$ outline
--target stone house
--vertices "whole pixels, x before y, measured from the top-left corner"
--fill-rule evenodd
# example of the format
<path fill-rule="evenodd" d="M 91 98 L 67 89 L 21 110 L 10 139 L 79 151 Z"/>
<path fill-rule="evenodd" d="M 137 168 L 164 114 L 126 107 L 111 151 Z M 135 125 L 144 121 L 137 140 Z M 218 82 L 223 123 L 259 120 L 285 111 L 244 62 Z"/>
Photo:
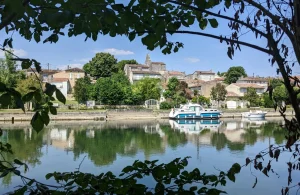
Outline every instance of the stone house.
<path fill-rule="evenodd" d="M 266 89 L 267 88 L 261 85 L 255 84 L 249 83 L 251 84 L 241 83 L 233 83 L 229 85 L 226 88 L 227 92 L 232 92 L 242 97 L 247 92 L 247 88 L 249 88 L 251 87 L 255 89 L 257 94 L 260 95 L 265 92 Z"/>
<path fill-rule="evenodd" d="M 28 77 L 36 74 L 40 78 L 42 82 L 48 82 L 52 75 L 57 73 L 61 71 L 59 69 L 55 70 L 47 69 L 42 69 L 40 73 L 37 72 L 35 68 L 31 69 L 27 69 L 25 72 L 27 78 Z"/>
<path fill-rule="evenodd" d="M 165 81 L 166 82 L 168 82 L 170 78 L 174 77 L 178 79 L 180 81 L 184 81 L 185 79 L 185 72 L 173 71 L 166 71 L 164 75 Z"/>
<path fill-rule="evenodd" d="M 86 75 L 84 71 L 85 70 L 83 70 L 79 68 L 69 68 L 69 69 L 62 71 L 59 72 L 52 75 L 53 80 L 54 79 L 61 78 L 68 79 L 70 83 L 70 84 L 72 91 L 75 85 L 76 80 L 80 78 L 82 78 Z"/>
<path fill-rule="evenodd" d="M 55 85 L 57 89 L 59 89 L 66 98 L 69 96 L 67 95 L 71 93 L 71 86 L 68 78 L 50 78 L 52 79 L 48 81 L 50 84 Z"/>
<path fill-rule="evenodd" d="M 239 84 L 239 83 L 244 84 L 252 84 L 250 83 L 256 84 L 262 86 L 264 86 L 266 89 L 268 86 L 268 79 L 261 77 L 242 77 L 238 79 L 236 83 Z"/>
<path fill-rule="evenodd" d="M 197 79 L 207 81 L 215 80 L 216 76 L 216 74 L 211 70 L 209 71 L 195 71 L 193 74 L 187 75 L 187 79 Z"/>

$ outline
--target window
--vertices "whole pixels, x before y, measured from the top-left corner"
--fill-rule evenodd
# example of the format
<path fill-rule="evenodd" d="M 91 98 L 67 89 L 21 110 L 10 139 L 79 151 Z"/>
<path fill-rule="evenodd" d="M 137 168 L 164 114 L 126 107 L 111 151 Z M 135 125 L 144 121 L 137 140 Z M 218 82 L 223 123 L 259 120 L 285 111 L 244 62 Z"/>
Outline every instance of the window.
<path fill-rule="evenodd" d="M 80 78 L 80 74 L 78 72 L 77 77 L 78 78 Z"/>
<path fill-rule="evenodd" d="M 72 79 L 72 74 L 71 72 L 69 78 Z"/>

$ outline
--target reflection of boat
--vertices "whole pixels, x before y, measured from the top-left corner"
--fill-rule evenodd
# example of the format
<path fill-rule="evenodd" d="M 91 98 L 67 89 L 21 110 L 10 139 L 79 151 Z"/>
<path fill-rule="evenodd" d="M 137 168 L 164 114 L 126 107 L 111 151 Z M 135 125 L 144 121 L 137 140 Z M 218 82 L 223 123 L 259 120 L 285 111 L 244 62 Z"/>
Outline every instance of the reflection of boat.
<path fill-rule="evenodd" d="M 242 113 L 242 117 L 249 118 L 265 118 L 265 116 L 267 113 L 268 112 L 264 112 L 260 110 L 251 111 L 251 110 L 248 112 L 244 112 Z"/>
<path fill-rule="evenodd" d="M 203 130 L 205 129 L 214 130 L 218 130 L 219 126 L 221 125 L 221 121 L 219 120 L 184 120 L 180 119 L 182 120 L 169 120 L 169 122 L 172 128 L 179 130 L 186 133 L 199 133 Z"/>
<path fill-rule="evenodd" d="M 200 105 L 199 104 L 187 103 L 189 104 L 182 105 L 177 109 L 172 109 L 169 114 L 169 118 L 174 119 L 213 119 L 217 119 L 220 117 L 221 113 L 219 110 L 211 108 L 204 108 Z"/>

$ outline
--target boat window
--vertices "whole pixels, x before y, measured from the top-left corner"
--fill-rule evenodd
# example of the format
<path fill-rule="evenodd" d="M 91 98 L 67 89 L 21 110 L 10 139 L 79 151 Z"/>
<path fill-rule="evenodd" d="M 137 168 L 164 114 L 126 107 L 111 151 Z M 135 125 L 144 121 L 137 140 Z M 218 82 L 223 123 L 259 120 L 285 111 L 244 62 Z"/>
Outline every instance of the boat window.
<path fill-rule="evenodd" d="M 191 106 L 190 109 L 191 111 L 195 111 L 195 107 L 193 106 Z"/>

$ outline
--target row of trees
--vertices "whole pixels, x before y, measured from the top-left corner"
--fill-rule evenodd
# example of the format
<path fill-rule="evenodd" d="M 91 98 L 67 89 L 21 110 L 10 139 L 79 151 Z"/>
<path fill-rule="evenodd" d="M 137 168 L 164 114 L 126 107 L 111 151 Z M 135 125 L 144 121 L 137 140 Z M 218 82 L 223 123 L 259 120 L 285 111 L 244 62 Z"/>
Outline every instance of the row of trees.
<path fill-rule="evenodd" d="M 109 77 L 104 77 L 100 78 L 94 83 L 92 83 L 89 77 L 79 78 L 76 82 L 74 88 L 74 96 L 76 100 L 80 103 L 84 103 L 89 100 L 94 100 L 103 104 L 112 105 L 124 104 L 131 105 L 139 105 L 143 104 L 145 100 L 150 99 L 160 99 L 161 89 L 160 79 L 150 78 L 144 78 L 135 84 L 131 85 L 128 79 L 124 73 L 120 72 L 118 73 L 114 73 Z"/>

